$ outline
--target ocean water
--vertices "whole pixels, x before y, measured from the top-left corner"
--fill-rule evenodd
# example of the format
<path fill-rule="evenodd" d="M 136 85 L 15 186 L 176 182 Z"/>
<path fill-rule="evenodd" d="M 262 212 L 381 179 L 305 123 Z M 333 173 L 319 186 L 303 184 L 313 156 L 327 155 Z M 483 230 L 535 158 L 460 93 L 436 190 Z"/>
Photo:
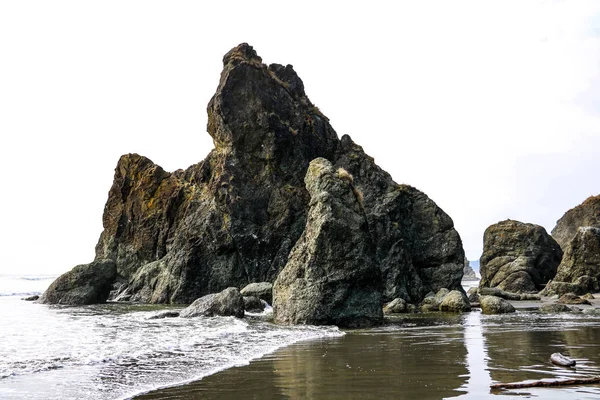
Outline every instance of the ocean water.
<path fill-rule="evenodd" d="M 50 306 L 23 301 L 20 297 L 43 292 L 54 276 L 0 276 L 0 399 L 181 399 L 355 399 L 431 399 L 450 398 L 483 399 L 491 398 L 600 399 L 600 385 L 559 389 L 529 389 L 507 392 L 489 391 L 490 383 L 546 378 L 556 379 L 600 374 L 600 314 L 544 314 L 522 311 L 511 315 L 485 316 L 477 311 L 465 314 L 407 315 L 391 318 L 384 327 L 344 332 L 335 327 L 282 327 L 269 322 L 269 311 L 242 319 L 226 317 L 179 319 L 149 319 L 159 312 L 177 307 L 148 305 L 112 304 L 78 307 Z M 577 367 L 573 369 L 558 368 L 549 362 L 550 354 L 558 351 L 576 359 Z M 477 284 L 469 281 L 466 288 Z"/>
<path fill-rule="evenodd" d="M 53 277 L 1 276 L 0 282 L 0 399 L 125 399 L 150 390 L 200 379 L 225 369 L 246 364 L 252 360 L 299 341 L 345 335 L 337 327 L 281 327 L 268 322 L 268 313 L 249 316 L 243 320 L 230 317 L 148 319 L 169 307 L 148 305 L 110 304 L 79 307 L 51 306 L 22 301 L 21 297 L 42 292 L 51 282 Z"/>

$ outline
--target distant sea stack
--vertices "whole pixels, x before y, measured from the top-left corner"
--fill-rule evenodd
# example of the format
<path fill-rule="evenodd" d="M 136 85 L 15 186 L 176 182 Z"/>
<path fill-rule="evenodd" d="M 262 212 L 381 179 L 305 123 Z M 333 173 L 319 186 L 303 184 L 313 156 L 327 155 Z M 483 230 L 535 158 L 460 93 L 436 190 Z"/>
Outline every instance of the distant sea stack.
<path fill-rule="evenodd" d="M 345 274 L 350 289 L 330 292 L 348 298 L 338 303 L 341 307 L 365 306 L 398 298 L 417 304 L 429 293 L 444 288 L 461 290 L 464 261 L 462 243 L 451 218 L 423 193 L 410 186 L 397 184 L 346 134 L 339 140 L 328 119 L 306 96 L 303 83 L 291 65 L 265 64 L 249 44 L 240 44 L 223 57 L 223 69 L 216 92 L 208 104 L 208 130 L 215 147 L 204 160 L 184 170 L 167 172 L 147 158 L 136 154 L 123 155 L 117 165 L 103 216 L 103 226 L 93 263 L 77 267 L 76 278 L 60 277 L 60 285 L 51 286 L 44 298 L 47 303 L 101 302 L 107 299 L 156 303 L 190 303 L 199 297 L 232 287 L 241 288 L 252 282 L 274 282 L 287 264 L 294 263 L 299 278 L 302 265 L 307 266 L 304 272 Z M 360 226 L 359 232 L 342 232 L 334 228 L 319 229 L 310 219 L 317 204 L 305 186 L 305 178 L 310 162 L 318 158 L 328 162 L 334 171 L 345 170 L 356 200 L 350 220 L 339 219 L 340 226 Z M 296 249 L 312 248 L 314 259 L 307 265 Z M 100 279 L 94 278 L 99 265 L 108 265 L 112 269 Z M 348 249 L 350 271 L 342 264 L 340 249 Z M 379 320 L 381 314 L 365 312 L 363 320 Z M 332 213 L 323 223 L 336 225 L 338 214 Z M 374 290 L 372 297 L 362 297 L 363 303 L 355 302 L 367 290 Z M 343 237 L 358 247 L 352 252 Z M 84 286 L 90 295 L 76 296 Z M 286 277 L 284 282 L 294 285 L 294 277 Z"/>
<path fill-rule="evenodd" d="M 552 295 L 557 294 L 562 295 L 568 293 L 583 294 L 600 291 L 600 195 L 590 197 L 581 204 L 566 212 L 563 217 L 558 220 L 556 226 L 552 231 L 552 235 L 564 250 L 564 255 L 555 277 L 544 290 L 544 294 Z"/>
<path fill-rule="evenodd" d="M 480 269 L 481 279 L 479 288 L 498 288 L 509 292 L 522 293 L 534 293 L 540 291 L 548 281 L 554 277 L 563 254 L 559 245 L 541 226 L 512 220 L 504 220 L 488 227 L 484 234 L 484 246 L 483 253 L 480 259 Z"/>
<path fill-rule="evenodd" d="M 474 281 L 479 279 L 476 273 L 470 265 L 470 261 L 465 258 L 463 272 L 463 276 L 462 280 L 465 281 Z"/>

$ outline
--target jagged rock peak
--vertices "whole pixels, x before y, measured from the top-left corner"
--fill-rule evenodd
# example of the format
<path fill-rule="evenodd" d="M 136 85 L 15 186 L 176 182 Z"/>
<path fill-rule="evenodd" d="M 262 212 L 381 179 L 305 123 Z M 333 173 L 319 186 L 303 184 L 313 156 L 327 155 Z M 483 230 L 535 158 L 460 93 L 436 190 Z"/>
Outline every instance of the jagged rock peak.
<path fill-rule="evenodd" d="M 237 46 L 233 48 L 228 52 L 227 52 L 223 58 L 223 62 L 224 66 L 230 63 L 235 64 L 240 62 L 257 63 L 262 63 L 262 57 L 258 56 L 255 50 L 247 43 L 242 43 Z"/>

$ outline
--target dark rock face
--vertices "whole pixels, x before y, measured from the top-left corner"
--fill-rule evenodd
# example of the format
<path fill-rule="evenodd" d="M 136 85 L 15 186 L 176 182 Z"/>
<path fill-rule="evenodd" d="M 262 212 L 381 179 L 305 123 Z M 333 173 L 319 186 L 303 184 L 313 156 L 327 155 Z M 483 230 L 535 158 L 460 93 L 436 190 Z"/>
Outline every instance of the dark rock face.
<path fill-rule="evenodd" d="M 511 220 L 506 220 L 490 226 L 486 230 L 484 234 L 484 249 L 480 261 L 480 271 L 481 275 L 480 288 L 495 287 L 511 292 L 520 293 L 529 293 L 538 292 L 555 274 L 562 257 L 562 251 L 557 242 L 548 235 L 543 227 Z"/>
<path fill-rule="evenodd" d="M 111 286 L 117 275 L 117 268 L 115 262 L 111 260 L 101 260 L 86 264 L 77 266 L 70 271 L 62 275 L 55 280 L 42 295 L 39 299 L 39 303 L 52 304 L 77 305 L 83 305 L 101 303 L 106 301 L 110 292 Z"/>
<path fill-rule="evenodd" d="M 263 300 L 269 304 L 272 304 L 272 296 L 273 284 L 269 282 L 260 282 L 258 283 L 251 283 L 246 286 L 240 291 L 243 296 L 251 296 L 256 297 Z"/>
<path fill-rule="evenodd" d="M 243 296 L 244 306 L 245 312 L 259 313 L 263 312 L 265 308 L 265 304 L 262 300 L 255 296 Z"/>
<path fill-rule="evenodd" d="M 206 317 L 219 316 L 234 316 L 240 318 L 244 317 L 244 300 L 237 288 L 231 287 L 219 293 L 206 295 L 196 300 L 189 306 L 180 312 L 180 317 L 186 318 L 202 316 Z"/>
<path fill-rule="evenodd" d="M 375 260 L 375 246 L 371 240 L 365 215 L 358 196 L 352 189 L 352 184 L 344 170 L 335 170 L 329 160 L 318 158 L 311 162 L 304 181 L 311 197 L 306 227 L 291 253 L 288 262 L 273 285 L 273 301 L 275 322 L 293 324 L 334 325 L 349 327 L 371 326 L 382 322 L 381 276 Z"/>
<path fill-rule="evenodd" d="M 570 292 L 581 295 L 591 292 L 595 293 L 600 291 L 600 228 L 596 227 L 580 227 L 575 235 L 566 247 L 565 253 L 556 275 L 552 282 L 549 283 L 543 293 L 548 295 L 557 294 L 561 295 Z"/>
<path fill-rule="evenodd" d="M 363 203 L 373 241 L 377 244 L 376 252 L 384 283 L 384 299 L 388 301 L 398 297 L 414 303 L 421 301 L 429 291 L 437 292 L 441 288 L 463 291 L 461 281 L 464 262 L 464 252 L 460 237 L 455 229 L 451 218 L 423 193 L 412 187 L 395 183 L 389 174 L 376 165 L 373 158 L 365 154 L 362 148 L 354 143 L 348 135 L 343 135 L 336 154 L 336 167 L 342 167 L 352 174 L 355 188 L 363 195 Z"/>
<path fill-rule="evenodd" d="M 464 255 L 460 238 L 449 216 L 423 193 L 409 186 L 399 185 L 346 135 L 340 141 L 328 120 L 310 101 L 304 91 L 304 85 L 291 66 L 265 65 L 250 45 L 241 44 L 225 55 L 219 85 L 208 106 L 208 131 L 216 146 L 203 161 L 186 169 L 168 173 L 147 158 L 134 154 L 124 155 L 118 162 L 103 217 L 104 228 L 96 248 L 96 263 L 108 259 L 115 260 L 117 274 L 112 277 L 113 299 L 158 303 L 189 303 L 201 296 L 218 292 L 230 286 L 243 287 L 251 282 L 273 282 L 285 265 L 292 249 L 305 230 L 310 197 L 303 181 L 310 162 L 320 156 L 353 175 L 353 187 L 362 205 L 368 231 L 375 246 L 374 261 L 381 271 L 385 299 L 390 300 L 399 297 L 416 304 L 430 291 L 436 291 L 443 287 L 460 290 Z"/>
<path fill-rule="evenodd" d="M 587 199 L 581 204 L 566 212 L 557 222 L 557 224 L 551 233 L 553 237 L 559 244 L 564 251 L 566 251 L 567 247 L 578 231 L 579 227 L 591 226 L 600 227 L 600 195 L 596 196 L 592 196 Z"/>

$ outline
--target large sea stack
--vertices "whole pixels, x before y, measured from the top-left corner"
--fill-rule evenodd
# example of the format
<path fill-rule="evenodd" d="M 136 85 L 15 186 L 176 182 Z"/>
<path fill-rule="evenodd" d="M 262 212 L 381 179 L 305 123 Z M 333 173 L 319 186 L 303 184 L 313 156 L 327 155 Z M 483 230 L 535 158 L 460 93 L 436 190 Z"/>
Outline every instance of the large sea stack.
<path fill-rule="evenodd" d="M 549 295 L 571 293 L 581 294 L 600 291 L 600 195 L 587 198 L 582 204 L 566 212 L 562 218 L 557 221 L 556 227 L 552 230 L 552 234 L 564 250 L 564 256 L 553 281 L 549 283 L 544 292 Z"/>
<path fill-rule="evenodd" d="M 506 291 L 518 293 L 535 293 L 542 289 L 547 282 L 554 277 L 563 254 L 559 245 L 541 226 L 512 220 L 505 220 L 489 226 L 484 233 L 484 246 L 483 253 L 480 259 L 480 269 L 481 279 L 479 288 L 499 288 Z"/>
<path fill-rule="evenodd" d="M 353 178 L 353 189 L 362 195 L 361 237 L 369 237 L 374 247 L 369 253 L 369 262 L 379 269 L 378 285 L 364 278 L 360 270 L 356 271 L 357 280 L 351 284 L 359 290 L 375 287 L 385 301 L 400 297 L 416 304 L 429 292 L 437 292 L 441 287 L 460 290 L 464 259 L 461 241 L 450 217 L 423 193 L 409 186 L 396 184 L 347 134 L 340 140 L 328 120 L 306 96 L 303 83 L 291 66 L 265 65 L 250 45 L 242 44 L 225 54 L 219 86 L 208 106 L 208 131 L 216 146 L 203 161 L 186 169 L 168 173 L 145 157 L 134 154 L 125 155 L 119 160 L 103 216 L 103 231 L 97 246 L 93 272 L 98 265 L 116 265 L 116 273 L 109 274 L 113 299 L 158 303 L 190 303 L 202 296 L 232 287 L 241 288 L 252 282 L 274 282 L 300 239 L 306 241 L 311 224 L 307 222 L 311 198 L 304 181 L 310 162 L 320 157 L 331 163 L 333 169 L 344 168 Z M 59 293 L 47 292 L 46 302 L 74 302 L 68 291 L 78 291 L 81 285 L 94 285 L 94 278 L 85 283 L 62 278 Z M 341 261 L 319 258 L 319 263 L 332 263 L 311 268 L 336 271 Z M 106 297 L 106 282 L 102 280 L 95 296 L 85 298 L 103 301 Z M 323 238 L 332 244 L 341 238 Z M 337 230 L 321 232 L 335 236 Z"/>

